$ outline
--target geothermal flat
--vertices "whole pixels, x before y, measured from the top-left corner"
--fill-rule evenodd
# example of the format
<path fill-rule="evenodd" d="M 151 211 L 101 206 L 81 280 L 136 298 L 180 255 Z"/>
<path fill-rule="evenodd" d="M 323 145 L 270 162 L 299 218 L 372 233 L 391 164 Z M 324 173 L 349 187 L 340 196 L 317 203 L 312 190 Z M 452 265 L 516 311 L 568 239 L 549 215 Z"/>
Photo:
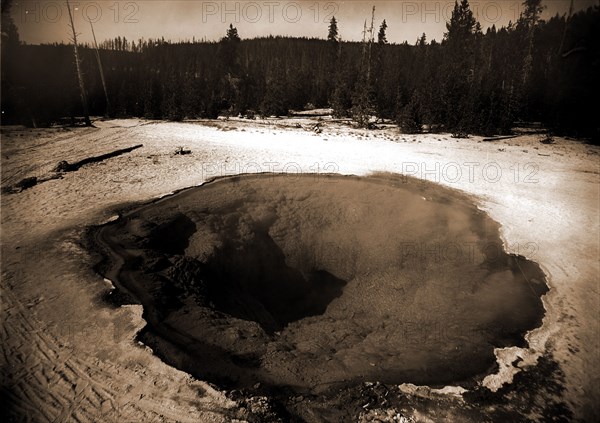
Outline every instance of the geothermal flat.
<path fill-rule="evenodd" d="M 240 120 L 175 123 L 128 120 L 96 121 L 96 128 L 48 129 L 2 128 L 2 188 L 36 177 L 37 185 L 2 195 L 2 340 L 0 346 L 7 397 L 16 408 L 8 412 L 38 421 L 64 419 L 124 421 L 265 421 L 268 415 L 294 416 L 309 421 L 344 421 L 374 410 L 433 420 L 465 421 L 518 420 L 525 416 L 564 415 L 582 419 L 595 414 L 597 399 L 599 232 L 598 147 L 557 136 L 553 145 L 542 144 L 539 136 L 523 134 L 513 139 L 485 142 L 479 137 L 458 140 L 443 134 L 400 135 L 396 127 L 367 132 L 333 122 L 321 122 L 321 135 L 309 130 L 315 123 L 308 119 Z M 53 172 L 59 162 L 77 163 L 140 144 L 144 147 L 58 175 Z M 104 234 L 102 250 L 89 238 L 99 228 Z"/>

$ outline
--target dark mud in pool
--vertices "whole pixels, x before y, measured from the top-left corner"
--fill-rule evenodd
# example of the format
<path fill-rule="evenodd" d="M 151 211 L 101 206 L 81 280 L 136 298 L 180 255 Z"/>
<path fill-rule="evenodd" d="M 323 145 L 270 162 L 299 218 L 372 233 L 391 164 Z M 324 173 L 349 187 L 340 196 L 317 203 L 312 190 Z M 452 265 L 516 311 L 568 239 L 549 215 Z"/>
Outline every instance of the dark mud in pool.
<path fill-rule="evenodd" d="M 169 363 L 200 378 L 231 388 L 248 388 L 259 382 L 264 386 L 299 392 L 315 393 L 363 381 L 397 384 L 406 382 L 436 386 L 473 381 L 495 368 L 494 347 L 524 345 L 524 333 L 540 325 L 544 310 L 540 298 L 547 290 L 543 273 L 535 263 L 503 252 L 497 224 L 474 206 L 467 196 L 421 181 L 390 176 L 371 177 L 256 175 L 221 179 L 146 205 L 95 231 L 95 238 L 110 260 L 104 272 L 117 286 L 117 295 L 129 297 L 143 305 L 148 326 L 141 335 L 144 342 Z"/>

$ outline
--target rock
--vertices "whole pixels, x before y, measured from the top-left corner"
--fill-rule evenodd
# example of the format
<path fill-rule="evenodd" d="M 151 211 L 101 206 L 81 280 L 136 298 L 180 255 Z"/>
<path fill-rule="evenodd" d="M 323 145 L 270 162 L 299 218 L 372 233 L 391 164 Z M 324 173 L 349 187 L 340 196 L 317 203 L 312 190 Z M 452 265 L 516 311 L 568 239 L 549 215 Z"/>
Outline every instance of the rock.
<path fill-rule="evenodd" d="M 15 188 L 22 190 L 24 190 L 32 187 L 36 185 L 37 185 L 38 181 L 37 177 L 27 177 L 29 178 L 25 178 L 18 182 L 15 186 Z"/>
<path fill-rule="evenodd" d="M 177 155 L 188 155 L 192 154 L 192 151 L 190 150 L 186 150 L 182 148 L 184 147 L 179 147 L 175 152 L 174 154 Z"/>
<path fill-rule="evenodd" d="M 52 171 L 55 172 L 68 172 L 71 168 L 71 166 L 67 161 L 63 160 L 59 162 Z"/>
<path fill-rule="evenodd" d="M 358 418 L 358 422 L 362 423 L 373 422 L 393 422 L 410 423 L 414 422 L 414 419 L 407 417 L 403 416 L 401 413 L 394 409 L 374 409 L 361 413 Z"/>

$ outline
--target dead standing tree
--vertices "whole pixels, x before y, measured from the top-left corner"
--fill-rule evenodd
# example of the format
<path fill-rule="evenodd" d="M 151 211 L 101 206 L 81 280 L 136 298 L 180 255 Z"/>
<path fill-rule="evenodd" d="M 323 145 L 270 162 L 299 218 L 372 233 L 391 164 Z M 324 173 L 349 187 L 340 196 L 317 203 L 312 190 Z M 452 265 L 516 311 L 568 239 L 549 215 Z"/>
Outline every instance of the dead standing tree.
<path fill-rule="evenodd" d="M 69 17 L 70 27 L 72 31 L 72 40 L 74 47 L 74 52 L 76 68 L 83 110 L 85 122 L 85 126 L 91 126 L 87 101 L 87 95 L 86 95 L 83 77 L 81 69 L 80 61 L 78 52 L 77 35 L 75 28 L 72 14 L 69 2 L 69 0 L 66 0 Z"/>
<path fill-rule="evenodd" d="M 569 26 L 571 18 L 573 13 L 574 5 L 574 0 L 571 0 L 569 9 L 568 14 L 566 18 L 565 25 L 561 39 L 560 45 L 558 51 L 558 55 L 562 55 L 564 45 L 568 31 Z"/>
<path fill-rule="evenodd" d="M 352 116 L 357 123 L 359 127 L 365 128 L 369 127 L 369 121 L 374 112 L 372 97 L 372 80 L 371 76 L 372 54 L 372 47 L 374 40 L 374 25 L 375 5 L 372 10 L 372 18 L 369 30 L 365 21 L 363 33 L 363 47 L 361 61 L 361 72 L 359 76 L 353 98 Z"/>
<path fill-rule="evenodd" d="M 526 29 L 527 50 L 524 61 L 523 70 L 523 85 L 526 85 L 530 80 L 533 68 L 533 60 L 534 40 L 536 28 L 540 18 L 540 16 L 544 8 L 541 3 L 541 0 L 526 0 L 522 3 L 525 8 L 519 19 Z"/>
<path fill-rule="evenodd" d="M 107 118 L 109 116 L 110 104 L 108 93 L 101 60 L 98 46 L 94 30 L 92 21 L 90 19 L 89 21 L 94 42 L 95 53 L 100 74 L 103 88 L 106 100 L 106 110 L 105 114 Z"/>

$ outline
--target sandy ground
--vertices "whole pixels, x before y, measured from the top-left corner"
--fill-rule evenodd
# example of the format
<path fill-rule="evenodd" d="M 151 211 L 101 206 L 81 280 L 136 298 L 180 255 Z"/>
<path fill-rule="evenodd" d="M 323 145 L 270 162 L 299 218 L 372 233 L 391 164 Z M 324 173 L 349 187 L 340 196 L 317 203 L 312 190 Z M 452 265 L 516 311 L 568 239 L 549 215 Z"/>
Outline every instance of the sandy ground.
<path fill-rule="evenodd" d="M 74 161 L 142 143 L 144 147 L 125 155 L 87 166 L 19 193 L 2 195 L 2 289 L 1 332 L 2 390 L 15 414 L 28 414 L 33 421 L 223 421 L 246 418 L 243 410 L 212 387 L 164 364 L 133 339 L 143 323 L 139 306 L 111 309 L 100 299 L 111 287 L 90 269 L 95 259 L 80 245 L 84 228 L 111 219 L 123 204 L 145 201 L 220 175 L 268 171 L 285 172 L 363 174 L 379 171 L 403 173 L 432 180 L 477 196 L 481 208 L 502 225 L 501 233 L 509 252 L 519 253 L 538 262 L 548 275 L 552 291 L 544 298 L 547 312 L 542 328 L 529 334 L 530 348 L 496 351 L 502 362 L 510 363 L 519 356 L 521 366 L 534 362 L 545 350 L 555 358 L 564 374 L 564 397 L 579 420 L 592 421 L 600 418 L 599 342 L 599 221 L 599 148 L 571 140 L 557 139 L 554 145 L 542 145 L 536 135 L 486 143 L 477 138 L 457 140 L 445 135 L 400 136 L 393 128 L 368 133 L 326 122 L 320 135 L 302 129 L 312 123 L 308 119 L 284 122 L 155 123 L 131 120 L 98 122 L 97 128 L 36 130 L 2 128 L 2 187 L 12 186 L 27 176 L 46 176 L 60 160 Z M 516 372 L 515 367 L 502 364 L 500 374 L 486 379 L 486 385 L 495 390 Z M 415 420 L 430 421 L 433 410 L 413 410 Z M 173 155 L 179 146 L 192 151 L 190 155 Z"/>

